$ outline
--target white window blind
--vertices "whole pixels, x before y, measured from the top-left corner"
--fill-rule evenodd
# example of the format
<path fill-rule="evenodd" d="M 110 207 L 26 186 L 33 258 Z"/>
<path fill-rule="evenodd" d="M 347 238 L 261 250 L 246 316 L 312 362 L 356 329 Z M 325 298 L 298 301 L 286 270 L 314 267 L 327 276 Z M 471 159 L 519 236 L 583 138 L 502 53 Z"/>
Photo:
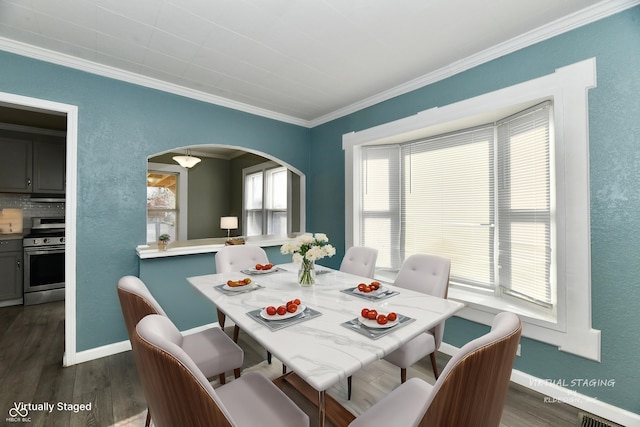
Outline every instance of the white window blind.
<path fill-rule="evenodd" d="M 360 245 L 377 247 L 379 251 L 377 267 L 397 270 L 405 258 L 416 253 L 437 254 L 451 259 L 451 284 L 491 290 L 547 306 L 554 304 L 551 278 L 550 157 L 549 106 L 545 104 L 523 112 L 496 123 L 402 144 L 383 146 L 363 146 L 362 151 L 360 218 Z"/>
<path fill-rule="evenodd" d="M 551 268 L 552 263 L 551 230 L 551 193 L 550 120 L 550 105 L 547 103 L 542 106 L 535 107 L 498 123 L 499 168 L 500 180 L 499 194 L 500 244 L 499 258 L 500 272 L 500 286 L 509 294 L 529 299 L 542 305 L 549 306 L 553 304 Z"/>

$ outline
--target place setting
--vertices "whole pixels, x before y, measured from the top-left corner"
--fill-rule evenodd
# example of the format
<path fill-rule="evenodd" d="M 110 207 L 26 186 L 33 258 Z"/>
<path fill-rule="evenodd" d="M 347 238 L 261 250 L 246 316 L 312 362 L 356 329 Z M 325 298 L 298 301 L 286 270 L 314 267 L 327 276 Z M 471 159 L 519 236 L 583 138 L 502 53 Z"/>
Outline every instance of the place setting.
<path fill-rule="evenodd" d="M 247 312 L 247 315 L 265 326 L 271 330 L 276 331 L 292 325 L 306 321 L 319 316 L 323 313 L 306 306 L 299 298 L 295 298 L 282 303 L 268 305 L 262 308 Z"/>
<path fill-rule="evenodd" d="M 399 294 L 399 292 L 383 287 L 381 283 L 377 281 L 373 281 L 369 283 L 361 283 L 356 286 L 341 290 L 341 292 L 368 300 L 373 301 L 379 301 Z"/>
<path fill-rule="evenodd" d="M 375 309 L 367 308 L 363 308 L 359 316 L 349 321 L 340 324 L 349 329 L 353 330 L 374 340 L 382 337 L 405 325 L 415 321 L 415 319 L 393 312 L 382 313 Z"/>
<path fill-rule="evenodd" d="M 249 278 L 244 278 L 237 280 L 229 280 L 225 283 L 218 285 L 213 287 L 220 292 L 227 295 L 235 295 L 250 292 L 259 289 L 264 288 L 256 282 Z"/>
<path fill-rule="evenodd" d="M 276 266 L 270 263 L 265 264 L 261 264 L 257 263 L 254 267 L 242 270 L 240 271 L 244 274 L 253 275 L 261 275 L 273 273 L 283 270 Z"/>

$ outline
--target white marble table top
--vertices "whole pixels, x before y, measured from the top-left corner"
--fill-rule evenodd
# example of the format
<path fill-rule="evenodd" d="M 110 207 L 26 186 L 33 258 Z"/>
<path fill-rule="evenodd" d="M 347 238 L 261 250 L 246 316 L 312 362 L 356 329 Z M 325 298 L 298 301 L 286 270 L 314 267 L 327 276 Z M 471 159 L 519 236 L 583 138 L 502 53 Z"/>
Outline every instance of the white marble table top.
<path fill-rule="evenodd" d="M 297 265 L 285 264 L 278 266 L 283 270 L 268 274 L 247 276 L 240 272 L 191 277 L 187 280 L 241 328 L 318 391 L 323 391 L 354 373 L 364 366 L 381 358 L 424 331 L 433 327 L 451 316 L 463 307 L 462 303 L 435 297 L 383 283 L 383 287 L 399 291 L 398 295 L 379 301 L 374 302 L 340 292 L 340 290 L 356 286 L 360 283 L 370 283 L 372 279 L 367 279 L 334 270 L 316 276 L 316 284 L 311 287 L 302 287 L 297 284 Z M 321 316 L 273 332 L 247 315 L 249 311 L 272 305 L 277 306 L 298 297 L 302 304 L 321 312 Z M 416 320 L 377 340 L 373 340 L 340 325 L 359 316 L 363 307 L 373 308 L 382 313 L 395 312 Z M 263 288 L 250 292 L 230 296 L 220 292 L 213 287 L 239 278 L 249 277 Z"/>

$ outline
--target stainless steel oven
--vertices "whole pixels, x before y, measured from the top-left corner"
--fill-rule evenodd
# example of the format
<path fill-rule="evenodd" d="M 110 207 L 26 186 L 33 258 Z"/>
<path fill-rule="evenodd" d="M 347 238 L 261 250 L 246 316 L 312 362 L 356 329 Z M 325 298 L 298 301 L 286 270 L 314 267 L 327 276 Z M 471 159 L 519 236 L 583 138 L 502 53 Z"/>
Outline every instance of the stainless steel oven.
<path fill-rule="evenodd" d="M 24 257 L 24 304 L 29 305 L 55 301 L 64 300 L 65 294 L 65 251 L 64 218 L 32 218 L 32 224 L 31 233 L 23 239 Z"/>

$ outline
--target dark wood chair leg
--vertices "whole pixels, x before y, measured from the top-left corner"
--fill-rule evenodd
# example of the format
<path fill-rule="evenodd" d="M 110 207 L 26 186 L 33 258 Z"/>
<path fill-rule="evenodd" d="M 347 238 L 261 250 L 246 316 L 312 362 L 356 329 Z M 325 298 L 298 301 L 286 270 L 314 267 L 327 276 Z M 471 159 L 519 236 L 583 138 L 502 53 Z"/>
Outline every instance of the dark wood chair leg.
<path fill-rule="evenodd" d="M 268 364 L 271 364 L 272 362 L 272 357 L 271 353 L 267 351 L 267 358 Z"/>
<path fill-rule="evenodd" d="M 401 368 L 401 383 L 405 383 L 406 381 L 406 372 L 407 372 L 406 368 Z"/>
<path fill-rule="evenodd" d="M 221 329 L 224 329 L 225 319 L 226 321 L 226 315 L 218 309 L 217 308 L 217 312 L 218 322 L 219 324 Z"/>
<path fill-rule="evenodd" d="M 435 352 L 434 352 L 430 354 L 430 357 L 433 370 L 435 379 L 438 379 L 439 376 L 437 364 Z"/>
<path fill-rule="evenodd" d="M 233 340 L 236 344 L 238 341 L 238 340 L 240 329 L 237 325 L 235 325 L 234 330 L 233 336 Z"/>
<path fill-rule="evenodd" d="M 149 427 L 150 426 L 151 418 L 150 410 L 148 409 L 146 417 L 145 426 L 145 427 Z"/>
<path fill-rule="evenodd" d="M 235 368 L 234 371 L 234 375 L 236 379 L 240 377 L 241 376 L 241 372 L 240 368 Z"/>
<path fill-rule="evenodd" d="M 224 373 L 220 373 L 222 374 L 219 374 L 219 381 L 221 385 L 224 385 L 226 382 L 225 374 Z"/>
<path fill-rule="evenodd" d="M 348 386 L 348 390 L 347 392 L 348 396 L 348 400 L 352 399 L 351 398 L 352 386 L 352 376 L 349 376 L 347 380 Z"/>
<path fill-rule="evenodd" d="M 282 373 L 283 375 L 287 373 L 287 366 L 283 364 L 282 367 Z"/>

